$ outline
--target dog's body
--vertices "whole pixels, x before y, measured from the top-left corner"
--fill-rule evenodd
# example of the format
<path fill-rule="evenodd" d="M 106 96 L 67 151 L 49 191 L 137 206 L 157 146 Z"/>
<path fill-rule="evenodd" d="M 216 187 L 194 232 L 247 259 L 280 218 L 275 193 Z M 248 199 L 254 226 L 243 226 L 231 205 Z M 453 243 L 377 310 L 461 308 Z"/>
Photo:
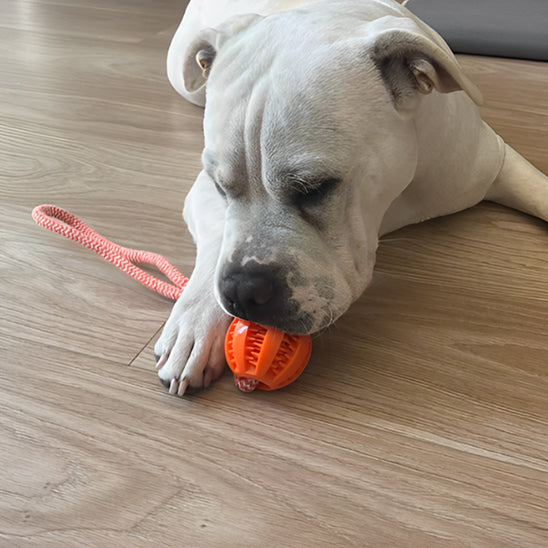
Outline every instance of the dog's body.
<path fill-rule="evenodd" d="M 203 168 L 185 202 L 184 217 L 197 244 L 197 261 L 191 280 L 175 306 L 156 348 L 160 377 L 173 393 L 209 385 L 224 369 L 223 337 L 232 315 L 295 333 L 310 333 L 323 329 L 337 319 L 363 291 L 371 279 L 379 236 L 403 226 L 465 209 L 487 198 L 548 220 L 548 179 L 508 146 L 481 119 L 475 104 L 481 102 L 481 94 L 463 73 L 443 39 L 394 0 L 226 0 L 191 0 L 168 53 L 168 75 L 175 89 L 188 100 L 205 107 Z"/>

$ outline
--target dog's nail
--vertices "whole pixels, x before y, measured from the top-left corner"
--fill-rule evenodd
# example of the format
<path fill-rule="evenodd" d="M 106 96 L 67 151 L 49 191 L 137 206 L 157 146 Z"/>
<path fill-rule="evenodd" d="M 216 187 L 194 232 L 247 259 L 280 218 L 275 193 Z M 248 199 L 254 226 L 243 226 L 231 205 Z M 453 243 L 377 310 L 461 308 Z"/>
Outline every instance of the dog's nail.
<path fill-rule="evenodd" d="M 174 395 L 177 393 L 178 387 L 178 382 L 175 378 L 171 380 L 171 381 L 169 389 L 169 393 L 170 395 Z"/>
<path fill-rule="evenodd" d="M 167 361 L 169 354 L 167 353 L 165 353 L 157 360 L 156 365 L 156 370 L 160 370 L 165 364 Z"/>
<path fill-rule="evenodd" d="M 189 385 L 189 379 L 185 377 L 179 384 L 178 392 L 178 396 L 183 397 Z"/>

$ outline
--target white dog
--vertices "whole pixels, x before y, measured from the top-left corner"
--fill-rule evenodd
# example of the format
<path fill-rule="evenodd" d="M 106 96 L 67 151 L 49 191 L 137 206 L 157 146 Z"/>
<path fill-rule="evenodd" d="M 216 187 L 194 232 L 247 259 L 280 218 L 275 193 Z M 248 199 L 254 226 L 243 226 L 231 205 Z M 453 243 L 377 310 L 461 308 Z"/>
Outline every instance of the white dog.
<path fill-rule="evenodd" d="M 442 38 L 394 0 L 192 0 L 169 48 L 167 64 L 170 82 L 183 97 L 205 107 L 203 167 L 185 202 L 184 217 L 197 244 L 196 266 L 186 290 L 176 304 L 155 349 L 160 378 L 172 393 L 184 394 L 187 389 L 207 387 L 224 369 L 223 339 L 232 315 L 298 334 L 320 331 L 335 321 L 366 288 L 371 279 L 379 236 L 404 226 L 471 207 L 486 198 L 548 220 L 548 179 L 500 139 L 480 118 L 476 107 L 482 95 L 464 74 Z"/>

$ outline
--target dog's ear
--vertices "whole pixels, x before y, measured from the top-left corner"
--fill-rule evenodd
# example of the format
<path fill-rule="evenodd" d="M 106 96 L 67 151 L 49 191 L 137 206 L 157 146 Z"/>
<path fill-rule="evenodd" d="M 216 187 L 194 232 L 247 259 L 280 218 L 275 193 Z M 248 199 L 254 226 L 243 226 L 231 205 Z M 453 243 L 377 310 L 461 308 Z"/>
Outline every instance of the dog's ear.
<path fill-rule="evenodd" d="M 208 77 L 216 55 L 223 45 L 229 38 L 242 31 L 260 18 L 258 14 L 245 14 L 230 18 L 217 28 L 207 28 L 202 30 L 194 41 L 190 45 L 185 55 L 183 66 L 183 80 L 186 90 L 190 92 L 194 92 L 203 86 Z"/>
<path fill-rule="evenodd" d="M 185 88 L 189 92 L 194 92 L 204 85 L 218 50 L 224 38 L 219 30 L 211 28 L 206 28 L 201 31 L 196 39 L 190 45 L 185 55 L 183 66 L 183 80 Z"/>
<path fill-rule="evenodd" d="M 481 92 L 465 75 L 450 49 L 440 36 L 422 22 L 405 18 L 385 17 L 371 24 L 374 28 L 367 31 L 373 31 L 374 41 L 370 50 L 372 58 L 380 72 L 396 108 L 402 111 L 412 110 L 417 103 L 417 93 L 428 94 L 435 90 L 445 93 L 462 90 L 468 94 L 477 105 L 482 104 Z"/>

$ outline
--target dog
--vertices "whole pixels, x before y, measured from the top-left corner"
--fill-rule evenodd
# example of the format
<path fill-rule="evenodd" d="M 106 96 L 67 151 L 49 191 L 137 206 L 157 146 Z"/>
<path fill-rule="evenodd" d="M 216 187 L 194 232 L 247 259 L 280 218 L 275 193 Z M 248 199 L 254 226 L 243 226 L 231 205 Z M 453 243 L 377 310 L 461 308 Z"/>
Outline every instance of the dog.
<path fill-rule="evenodd" d="M 170 46 L 167 59 L 168 78 L 175 89 L 186 99 L 205 108 L 203 166 L 185 201 L 183 216 L 197 246 L 196 266 L 188 284 L 175 306 L 154 349 L 160 378 L 172 394 L 182 395 L 209 386 L 225 369 L 223 338 L 233 315 L 298 335 L 319 332 L 337 320 L 364 291 L 372 277 L 379 237 L 407 225 L 463 210 L 487 199 L 548 220 L 548 179 L 508 145 L 481 119 L 476 106 L 482 102 L 481 93 L 465 75 L 443 38 L 394 0 L 191 0 Z"/>

